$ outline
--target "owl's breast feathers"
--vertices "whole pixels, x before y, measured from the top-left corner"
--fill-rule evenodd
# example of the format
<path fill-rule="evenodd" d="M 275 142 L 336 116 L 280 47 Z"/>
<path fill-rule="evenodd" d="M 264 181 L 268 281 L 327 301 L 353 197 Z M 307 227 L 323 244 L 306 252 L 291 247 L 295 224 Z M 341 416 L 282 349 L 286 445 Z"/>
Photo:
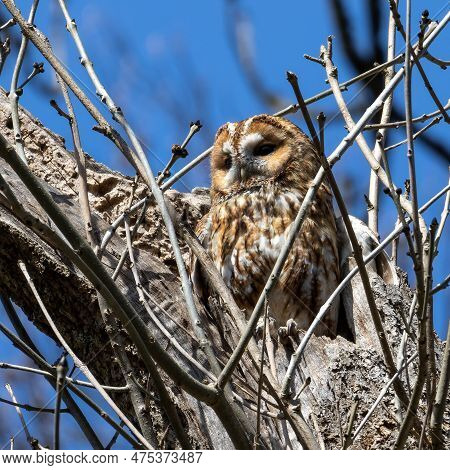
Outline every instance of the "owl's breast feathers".
<path fill-rule="evenodd" d="M 197 234 L 235 297 L 237 304 L 248 313 L 252 311 L 282 248 L 291 225 L 300 207 L 305 191 L 284 186 L 274 181 L 256 188 L 252 188 L 213 204 L 209 212 L 200 222 L 197 228 Z M 301 232 L 291 250 L 278 282 L 269 299 L 272 315 L 282 324 L 288 319 L 293 318 L 300 328 L 307 328 L 324 302 L 337 286 L 339 275 L 339 268 L 335 221 L 330 192 L 324 184 L 319 191 L 308 218 L 304 221 Z M 333 306 L 316 333 L 334 336 L 336 331 L 337 306 Z M 206 286 L 197 268 L 192 275 L 194 286 L 198 294 L 204 296 Z"/>

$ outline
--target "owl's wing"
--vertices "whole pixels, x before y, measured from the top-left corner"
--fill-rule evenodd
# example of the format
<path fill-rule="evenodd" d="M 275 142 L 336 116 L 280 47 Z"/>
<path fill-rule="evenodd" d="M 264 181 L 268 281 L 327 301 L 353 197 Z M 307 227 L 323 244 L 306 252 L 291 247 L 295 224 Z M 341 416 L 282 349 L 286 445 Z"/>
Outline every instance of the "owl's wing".
<path fill-rule="evenodd" d="M 210 288 L 203 274 L 201 264 L 193 253 L 190 254 L 190 277 L 194 291 L 201 300 L 206 304 L 210 294 Z M 211 217 L 209 214 L 205 214 L 200 220 L 197 225 L 195 232 L 200 242 L 205 249 L 207 250 L 211 234 Z"/>
<path fill-rule="evenodd" d="M 366 265 L 369 272 L 373 272 L 377 274 L 388 284 L 399 285 L 399 280 L 394 266 L 384 249 L 377 257 Z M 356 236 L 361 246 L 363 258 L 365 257 L 379 245 L 379 241 L 371 229 L 362 221 L 354 216 L 350 216 L 350 220 Z M 336 220 L 339 240 L 340 253 L 339 253 L 341 268 L 353 251 L 347 233 L 346 229 L 341 217 Z"/>

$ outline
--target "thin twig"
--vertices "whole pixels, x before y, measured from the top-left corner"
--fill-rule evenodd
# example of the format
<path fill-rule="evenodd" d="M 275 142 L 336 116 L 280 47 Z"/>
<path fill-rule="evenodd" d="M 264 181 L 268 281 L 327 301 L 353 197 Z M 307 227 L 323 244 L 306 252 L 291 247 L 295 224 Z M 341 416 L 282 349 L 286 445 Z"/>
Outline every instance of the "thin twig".
<path fill-rule="evenodd" d="M 0 27 L 0 31 L 2 31 L 16 24 L 16 21 L 12 18 L 10 19 L 2 25 Z"/>
<path fill-rule="evenodd" d="M 359 399 L 360 398 L 356 397 L 352 404 L 349 414 L 348 422 L 346 430 L 344 434 L 344 441 L 343 450 L 348 449 L 352 442 L 352 431 L 359 403 Z"/>
<path fill-rule="evenodd" d="M 12 400 L 15 405 L 16 410 L 22 425 L 23 430 L 25 433 L 27 441 L 34 450 L 42 449 L 42 447 L 37 439 L 31 436 L 31 435 L 26 422 L 24 418 L 20 407 L 19 406 L 11 386 L 9 384 L 5 384 L 5 387 L 11 397 Z"/>
<path fill-rule="evenodd" d="M 295 95 L 304 119 L 308 128 L 308 130 L 311 136 L 315 146 L 318 153 L 321 154 L 321 144 L 318 137 L 314 126 L 308 111 L 304 100 L 298 85 L 298 78 L 293 72 L 287 71 L 287 79 L 293 89 Z"/>
<path fill-rule="evenodd" d="M 410 55 L 420 74 L 427 90 L 442 114 L 446 122 L 450 124 L 450 119 L 445 109 L 434 91 L 414 49 L 410 43 L 410 10 L 407 2 L 406 15 L 406 31 L 402 24 L 395 0 L 389 0 L 390 7 L 392 11 L 394 20 L 397 28 L 405 41 L 406 45 L 405 56 L 405 65 L 410 62 Z M 430 22 L 430 21 L 424 21 L 422 16 L 421 30 L 419 34 L 419 39 L 418 52 L 421 52 L 423 48 L 423 43 L 424 31 Z M 409 78 L 408 75 L 405 79 L 405 83 L 408 83 Z M 408 121 L 408 116 L 406 120 Z"/>
<path fill-rule="evenodd" d="M 42 62 L 38 63 L 39 62 L 34 62 L 33 65 L 33 69 L 32 71 L 22 84 L 17 87 L 16 92 L 20 97 L 23 93 L 23 89 L 33 78 L 41 73 L 44 73 L 44 65 Z"/>
<path fill-rule="evenodd" d="M 296 394 L 294 398 L 294 402 L 295 401 L 299 400 L 300 396 L 305 389 L 310 385 L 311 381 L 311 377 L 309 375 L 305 380 Z"/>
<path fill-rule="evenodd" d="M 135 448 L 139 448 L 142 446 L 131 435 L 120 427 L 109 415 L 88 396 L 71 383 L 67 382 L 68 389 L 74 393 L 80 398 L 103 419 L 116 430 L 119 430 L 120 434 Z M 53 371 L 53 368 L 44 359 L 22 340 L 15 335 L 4 325 L 0 322 L 0 330 L 7 338 L 11 340 L 15 347 L 19 349 L 28 356 L 40 366 L 48 372 Z M 103 448 L 99 440 L 98 443 L 93 447 L 99 450 Z"/>
<path fill-rule="evenodd" d="M 158 176 L 157 181 L 158 184 L 161 185 L 165 179 L 171 176 L 170 170 L 177 161 L 181 158 L 185 158 L 188 154 L 186 147 L 189 142 L 194 135 L 201 129 L 202 125 L 199 121 L 195 121 L 190 123 L 189 131 L 187 136 L 181 145 L 174 144 L 172 147 L 172 155 L 169 161 L 165 167 L 162 171 Z"/>
<path fill-rule="evenodd" d="M 44 357 L 39 351 L 24 328 L 12 303 L 7 297 L 0 296 L 0 298 L 8 317 L 13 327 L 16 331 L 18 335 L 18 340 L 22 342 L 29 349 L 24 353 L 28 356 L 42 369 L 43 375 L 48 374 L 45 378 L 52 387 L 56 390 L 56 377 L 50 372 L 54 372 L 52 367 L 45 361 Z M 103 449 L 102 444 L 82 411 L 68 391 L 64 389 L 63 394 L 63 399 L 70 413 L 79 426 L 88 441 L 91 445 L 93 449 Z M 0 174 L 0 183 L 6 190 L 6 185 Z M 13 344 L 22 350 L 17 342 Z"/>
<path fill-rule="evenodd" d="M 0 76 L 1 74 L 7 58 L 11 50 L 10 47 L 10 39 L 11 38 L 7 37 L 4 42 L 0 42 Z"/>
<path fill-rule="evenodd" d="M 424 299 L 424 309 L 423 311 L 426 316 L 425 324 L 426 326 L 426 353 L 427 357 L 426 366 L 426 387 L 428 407 L 427 415 L 422 429 L 422 433 L 419 444 L 420 449 L 423 438 L 423 434 L 431 416 L 432 405 L 436 390 L 436 364 L 434 342 L 435 342 L 434 331 L 433 304 L 433 299 L 430 294 L 433 280 L 433 263 L 434 259 L 436 234 L 438 226 L 436 218 L 433 218 L 430 226 L 429 235 L 429 245 L 424 244 L 424 280 L 425 284 Z"/>
<path fill-rule="evenodd" d="M 385 190 L 387 194 L 391 197 L 393 201 L 397 211 L 397 217 L 400 223 L 404 230 L 403 232 L 407 241 L 409 249 L 409 252 L 413 261 L 415 269 L 419 271 L 420 267 L 418 264 L 418 257 L 413 255 L 415 249 L 414 244 L 409 227 L 406 221 L 404 211 L 401 205 L 399 190 L 395 188 L 392 180 L 389 162 L 386 155 L 384 151 L 381 147 L 382 143 L 380 140 L 377 140 L 377 148 L 381 158 L 385 171 L 387 179 L 388 185 Z"/>
<path fill-rule="evenodd" d="M 120 432 L 116 431 L 115 432 L 108 444 L 105 446 L 105 450 L 111 450 L 114 445 L 116 442 Z M 125 425 L 123 424 L 125 423 L 121 422 L 121 426 Z"/>
<path fill-rule="evenodd" d="M 16 403 L 16 402 L 5 399 L 0 397 L 0 402 L 3 403 L 24 409 L 27 411 L 41 413 L 55 413 L 55 409 L 53 408 L 49 408 L 34 406 L 27 404 Z M 60 409 L 60 413 L 67 413 L 70 411 L 66 408 L 62 408 L 64 409 Z"/>
<path fill-rule="evenodd" d="M 445 201 L 443 207 L 440 218 L 439 225 L 436 232 L 435 241 L 435 245 L 434 252 L 433 256 L 437 256 L 438 252 L 438 247 L 446 222 L 448 216 L 450 211 L 450 192 L 446 194 L 446 196 Z M 449 182 L 450 184 L 450 180 L 449 178 Z"/>
<path fill-rule="evenodd" d="M 9 97 L 14 134 L 14 137 L 16 145 L 16 150 L 20 157 L 25 163 L 27 162 L 24 150 L 19 118 L 18 107 L 19 96 L 22 94 L 18 89 L 18 80 L 28 44 L 28 38 L 24 35 L 22 35 L 21 42 L 15 66 L 14 68 L 10 86 Z M 29 24 L 33 24 L 35 15 L 40 0 L 33 0 L 27 22 Z"/>
<path fill-rule="evenodd" d="M 446 343 L 442 361 L 441 372 L 437 387 L 436 395 L 434 400 L 430 423 L 430 430 L 433 448 L 438 449 L 444 449 L 444 441 L 442 431 L 443 418 L 446 407 L 446 403 L 448 394 L 450 375 L 450 322 L 447 331 Z"/>
<path fill-rule="evenodd" d="M 417 303 L 417 295 L 415 294 L 411 303 L 409 310 L 408 319 L 405 325 L 405 331 L 403 332 L 401 341 L 398 349 L 396 365 L 398 370 L 406 363 L 407 359 L 407 341 L 409 336 L 413 341 L 416 341 L 416 338 L 411 329 L 412 322 L 415 314 Z M 402 422 L 403 418 L 402 410 L 403 406 L 401 402 L 397 396 L 395 396 L 396 414 L 397 421 L 400 423 Z M 411 389 L 408 370 L 406 367 L 405 370 L 406 386 L 409 396 L 411 393 Z M 398 375 L 401 377 L 401 374 Z"/>
<path fill-rule="evenodd" d="M 47 377 L 54 377 L 54 374 L 52 374 L 43 370 L 22 366 L 1 362 L 0 363 L 0 369 L 8 369 L 22 371 L 44 376 Z M 67 376 L 65 380 L 75 385 L 85 387 L 91 388 L 95 388 L 95 386 L 89 382 L 78 380 Z M 115 386 L 101 385 L 104 390 L 116 392 L 124 392 L 128 391 L 128 386 Z"/>
<path fill-rule="evenodd" d="M 325 127 L 326 115 L 322 112 L 321 111 L 317 117 L 317 119 L 319 127 L 319 133 L 320 149 L 320 153 L 321 155 L 325 155 L 325 140 L 324 131 Z"/>
<path fill-rule="evenodd" d="M 398 266 L 398 253 L 399 239 L 398 237 L 395 241 L 394 239 L 391 249 L 391 255 L 390 259 L 394 266 Z M 397 216 L 397 220 L 396 218 L 395 227 L 400 226 L 400 219 L 398 215 Z"/>
<path fill-rule="evenodd" d="M 414 140 L 431 127 L 440 122 L 443 116 L 439 116 L 435 118 L 432 121 L 415 133 L 414 133 L 412 138 Z M 385 148 L 384 151 L 387 152 L 404 144 L 408 142 L 407 138 L 404 140 L 400 141 Z"/>
<path fill-rule="evenodd" d="M 303 57 L 308 60 L 319 64 L 322 65 L 323 65 L 323 60 L 319 58 L 317 58 L 308 54 L 303 54 Z"/>
<path fill-rule="evenodd" d="M 393 128 L 397 129 L 400 127 L 406 126 L 406 120 L 400 121 L 381 124 L 370 124 L 365 126 L 364 130 L 373 130 L 387 128 Z M 437 110 L 430 113 L 425 113 L 418 117 L 411 119 L 411 123 L 421 123 L 425 122 L 433 117 L 441 115 L 441 110 Z M 444 107 L 445 111 L 446 110 L 450 109 L 450 99 Z"/>
<path fill-rule="evenodd" d="M 412 123 L 411 86 L 411 52 L 410 35 L 411 13 L 411 0 L 406 0 L 406 29 L 404 36 L 406 44 L 405 65 L 405 83 L 404 90 L 407 142 L 407 154 L 409 175 L 411 196 L 413 227 L 415 246 L 415 254 L 416 262 L 414 267 L 417 281 L 416 293 L 417 291 L 418 312 L 422 314 L 419 319 L 419 330 L 418 341 L 419 363 L 417 377 L 404 419 L 400 428 L 395 445 L 395 449 L 402 449 L 406 442 L 419 402 L 425 382 L 428 368 L 426 364 L 427 334 L 427 316 L 429 315 L 426 295 L 429 291 L 429 281 L 425 283 L 424 266 L 427 255 L 422 244 L 429 240 L 430 235 L 424 237 L 419 228 L 419 220 L 415 163 Z M 428 256 L 432 263 L 433 252 L 428 249 Z M 395 9 L 391 0 L 390 2 L 391 8 Z M 398 17 L 398 12 L 394 12 L 394 16 Z M 399 21 L 397 21 L 397 27 L 399 27 Z M 427 242 L 432 244 L 434 240 Z"/>
<path fill-rule="evenodd" d="M 371 168 L 370 175 L 368 197 L 370 204 L 371 210 L 368 211 L 368 227 L 378 236 L 379 194 L 379 180 L 375 171 Z M 388 30 L 387 61 L 392 60 L 395 54 L 396 36 L 395 25 L 392 10 L 389 15 Z M 388 122 L 391 115 L 393 99 L 392 93 L 386 100 L 383 105 L 380 121 L 380 125 Z M 395 73 L 395 64 L 393 64 L 385 70 L 384 85 L 386 86 L 393 77 Z M 382 146 L 384 146 L 386 131 L 385 129 L 381 129 L 378 135 Z M 373 150 L 374 157 L 379 163 L 381 156 L 377 146 Z"/>
<path fill-rule="evenodd" d="M 418 48 L 419 50 L 423 48 L 423 41 L 425 33 L 426 30 L 431 21 L 429 18 L 429 11 L 425 9 L 422 13 L 421 18 L 419 25 L 420 31 L 418 34 L 419 42 Z M 395 2 L 394 7 L 397 11 L 398 6 Z"/>
<path fill-rule="evenodd" d="M 426 52 L 424 56 L 425 58 L 439 66 L 444 70 L 446 70 L 449 65 L 450 67 L 450 61 L 443 60 L 435 57 L 430 53 L 428 52 Z"/>
<path fill-rule="evenodd" d="M 423 305 L 424 283 L 422 257 L 423 250 L 422 246 L 426 233 L 420 232 L 419 223 L 417 185 L 413 136 L 413 130 L 411 121 L 412 117 L 411 67 L 411 55 L 413 52 L 410 41 L 411 21 L 411 0 L 406 0 L 406 29 L 404 36 L 406 45 L 404 69 L 405 69 L 404 93 L 407 141 L 407 153 L 410 187 L 410 193 L 412 209 L 413 231 L 415 239 L 416 261 L 415 267 L 417 282 L 418 308 L 421 309 Z M 396 6 L 394 1 L 390 0 L 390 6 L 393 10 L 394 15 L 394 19 L 398 18 L 398 10 L 396 13 Z M 397 27 L 400 22 L 396 21 Z M 417 57 L 416 64 L 418 64 Z"/>
<path fill-rule="evenodd" d="M 433 295 L 442 290 L 447 288 L 449 286 L 450 282 L 450 274 L 448 274 L 444 279 L 444 280 L 437 284 L 430 292 L 431 295 Z"/>
<path fill-rule="evenodd" d="M 264 319 L 263 328 L 263 333 L 261 347 L 261 352 L 259 370 L 258 386 L 257 395 L 257 404 L 256 427 L 256 431 L 254 439 L 253 448 L 257 449 L 259 445 L 258 442 L 260 437 L 261 427 L 261 401 L 263 380 L 264 368 L 264 363 L 265 345 L 267 329 L 268 313 L 268 303 L 266 298 Z"/>
<path fill-rule="evenodd" d="M 92 248 L 96 249 L 98 242 L 98 237 L 96 233 L 93 229 L 93 222 L 89 202 L 87 182 L 86 163 L 86 159 L 85 154 L 82 148 L 78 125 L 67 87 L 67 86 L 58 74 L 56 74 L 57 81 L 59 85 L 66 105 L 67 111 L 66 116 L 63 111 L 56 107 L 59 113 L 68 119 L 71 131 L 74 148 L 74 154 L 77 166 L 78 180 L 78 191 L 81 215 L 84 222 L 86 236 Z"/>
<path fill-rule="evenodd" d="M 53 332 L 68 353 L 72 358 L 75 364 L 90 381 L 94 385 L 96 389 L 108 404 L 133 433 L 140 442 L 148 449 L 154 449 L 151 445 L 137 429 L 109 396 L 105 391 L 86 365 L 78 357 L 65 340 L 53 321 L 38 292 L 24 262 L 19 261 L 19 266 L 35 298 L 39 305 L 41 310 Z"/>
<path fill-rule="evenodd" d="M 68 366 L 67 362 L 66 353 L 64 352 L 61 357 L 56 367 L 56 398 L 55 403 L 54 426 L 54 431 L 53 450 L 60 450 L 60 410 L 62 395 L 62 390 L 64 389 L 64 385 L 68 370 Z"/>
<path fill-rule="evenodd" d="M 405 444 L 415 417 L 425 383 L 434 375 L 434 358 L 429 357 L 428 354 L 434 354 L 434 343 L 432 324 L 432 315 L 428 303 L 429 293 L 431 289 L 431 274 L 434 246 L 434 239 L 437 226 L 437 222 L 431 224 L 430 231 L 424 244 L 424 261 L 425 269 L 424 280 L 425 284 L 423 293 L 422 304 L 419 301 L 419 289 L 416 290 L 418 299 L 419 329 L 417 345 L 419 360 L 416 380 L 408 405 L 405 416 L 401 425 L 395 444 L 395 449 L 402 449 Z M 432 364 L 428 363 L 432 360 Z"/>

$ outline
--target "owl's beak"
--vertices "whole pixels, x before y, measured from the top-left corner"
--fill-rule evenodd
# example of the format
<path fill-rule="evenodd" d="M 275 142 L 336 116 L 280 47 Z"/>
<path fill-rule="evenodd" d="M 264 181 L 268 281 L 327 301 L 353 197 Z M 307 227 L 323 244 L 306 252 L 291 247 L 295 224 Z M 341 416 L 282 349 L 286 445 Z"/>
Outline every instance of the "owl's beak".
<path fill-rule="evenodd" d="M 245 181 L 246 180 L 248 176 L 248 172 L 246 167 L 245 166 L 241 166 L 240 169 L 240 173 L 241 181 Z"/>

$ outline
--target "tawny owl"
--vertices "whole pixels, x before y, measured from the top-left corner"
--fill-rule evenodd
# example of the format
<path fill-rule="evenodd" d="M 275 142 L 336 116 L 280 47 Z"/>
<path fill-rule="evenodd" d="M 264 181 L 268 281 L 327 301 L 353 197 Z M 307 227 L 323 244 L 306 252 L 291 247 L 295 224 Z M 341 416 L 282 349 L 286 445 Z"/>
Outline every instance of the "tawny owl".
<path fill-rule="evenodd" d="M 198 224 L 196 232 L 233 294 L 239 306 L 250 315 L 269 276 L 309 186 L 321 166 L 314 145 L 301 130 L 287 119 L 265 115 L 259 115 L 237 123 L 227 123 L 218 130 L 211 156 L 211 208 Z M 323 183 L 319 189 L 308 218 L 304 222 L 302 229 L 292 248 L 279 280 L 269 299 L 271 315 L 280 327 L 292 318 L 299 328 L 305 329 L 309 326 L 319 309 L 336 287 L 339 279 L 339 267 L 336 225 L 332 204 L 332 195 L 327 184 Z M 336 336 L 338 305 L 333 305 L 316 331 L 318 335 Z M 201 297 L 205 297 L 208 287 L 194 258 L 192 268 L 193 287 Z"/>

